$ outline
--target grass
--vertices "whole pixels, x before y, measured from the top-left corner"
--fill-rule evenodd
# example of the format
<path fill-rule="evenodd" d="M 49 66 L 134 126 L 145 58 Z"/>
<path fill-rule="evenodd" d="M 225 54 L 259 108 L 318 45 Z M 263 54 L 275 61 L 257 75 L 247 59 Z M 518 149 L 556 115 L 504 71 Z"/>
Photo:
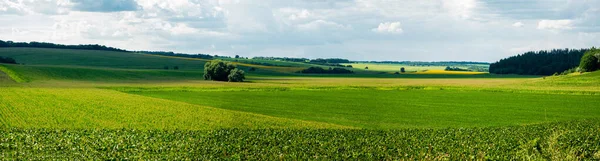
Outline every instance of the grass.
<path fill-rule="evenodd" d="M 262 114 L 277 117 L 288 118 L 331 123 L 370 129 L 425 128 L 502 126 L 511 125 L 519 125 L 555 121 L 600 117 L 600 108 L 595 108 L 600 102 L 600 96 L 590 95 L 570 95 L 469 91 L 444 90 L 424 90 L 379 90 L 367 89 L 345 90 L 328 89 L 320 90 L 288 90 L 222 91 L 143 91 L 129 92 L 134 94 L 226 109 Z"/>
<path fill-rule="evenodd" d="M 122 128 L 139 129 L 186 129 L 193 130 L 223 128 L 343 128 L 345 127 L 330 124 L 271 117 L 267 116 L 219 109 L 210 107 L 126 94 L 109 90 L 93 89 L 21 88 L 0 88 L 0 127 L 8 128 L 43 128 L 66 129 L 118 129 Z"/>

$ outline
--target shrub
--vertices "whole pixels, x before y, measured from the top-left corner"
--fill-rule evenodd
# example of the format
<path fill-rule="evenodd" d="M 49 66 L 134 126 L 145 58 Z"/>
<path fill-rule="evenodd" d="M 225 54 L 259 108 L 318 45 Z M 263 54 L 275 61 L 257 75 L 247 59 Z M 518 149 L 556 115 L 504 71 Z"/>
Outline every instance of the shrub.
<path fill-rule="evenodd" d="M 581 59 L 580 65 L 579 67 L 582 72 L 589 72 L 598 70 L 600 67 L 600 63 L 598 58 L 596 55 L 600 54 L 600 49 L 598 49 L 592 48 L 584 54 L 584 55 Z"/>
<path fill-rule="evenodd" d="M 399 70 L 403 73 L 405 73 L 406 72 L 404 67 L 403 67 Z"/>
<path fill-rule="evenodd" d="M 173 69 L 175 70 L 179 70 L 179 67 L 178 66 L 174 66 Z"/>
<path fill-rule="evenodd" d="M 0 57 L 0 63 L 13 64 L 17 64 L 16 60 L 12 59 L 14 58 L 6 57 Z"/>
<path fill-rule="evenodd" d="M 219 60 L 212 60 L 214 61 L 207 62 L 204 67 L 204 79 L 206 80 L 225 81 L 236 82 L 240 82 L 244 80 L 242 79 L 245 79 L 243 71 L 238 69 L 232 64 L 228 62 L 224 62 Z M 230 77 L 231 75 L 231 78 L 235 78 L 235 80 L 231 80 Z"/>

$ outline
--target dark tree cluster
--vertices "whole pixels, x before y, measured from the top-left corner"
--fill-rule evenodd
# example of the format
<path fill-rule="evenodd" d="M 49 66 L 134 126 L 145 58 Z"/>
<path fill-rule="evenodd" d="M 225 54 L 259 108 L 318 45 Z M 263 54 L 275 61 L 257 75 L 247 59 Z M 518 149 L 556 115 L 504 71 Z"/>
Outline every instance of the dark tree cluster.
<path fill-rule="evenodd" d="M 600 69 L 600 49 L 593 48 L 591 49 L 585 53 L 581 60 L 580 65 L 579 67 L 581 72 L 590 72 L 595 71 Z"/>
<path fill-rule="evenodd" d="M 282 61 L 299 62 L 306 62 L 310 60 L 306 58 L 297 58 L 281 57 L 254 57 L 251 59 L 264 60 L 271 60 Z"/>
<path fill-rule="evenodd" d="M 78 45 L 66 45 L 58 44 L 43 42 L 32 42 L 28 43 L 26 42 L 22 42 L 4 41 L 0 40 L 0 47 L 20 47 L 41 48 L 46 48 L 65 49 L 69 49 L 90 50 L 98 50 L 111 51 L 128 52 L 128 51 L 121 49 L 96 44 Z"/>
<path fill-rule="evenodd" d="M 242 82 L 245 78 L 245 76 L 244 71 L 239 69 L 234 65 L 229 62 L 226 62 L 218 60 L 213 60 L 211 61 L 206 63 L 204 67 L 204 79 L 207 80 L 223 81 L 236 82 Z"/>
<path fill-rule="evenodd" d="M 328 70 L 324 69 L 320 67 L 310 67 L 301 71 L 300 72 L 300 73 L 311 74 L 348 74 L 355 73 L 352 71 L 347 69 L 341 68 L 331 68 Z"/>
<path fill-rule="evenodd" d="M 170 52 L 162 51 L 135 51 L 138 53 L 148 54 L 155 55 L 168 56 L 179 57 L 192 58 L 209 59 L 213 59 L 213 56 L 206 54 L 187 54 Z"/>
<path fill-rule="evenodd" d="M 347 63 L 351 63 L 350 61 L 346 59 L 336 58 L 329 58 L 325 59 L 319 58 L 318 59 L 314 59 L 309 61 L 310 63 L 319 64 L 332 64 Z"/>
<path fill-rule="evenodd" d="M 459 68 L 460 67 L 453 67 L 447 66 L 445 69 L 445 71 L 471 71 L 471 70 Z"/>
<path fill-rule="evenodd" d="M 8 57 L 0 57 L 0 63 L 11 64 L 17 64 L 16 60 L 12 58 Z"/>
<path fill-rule="evenodd" d="M 503 59 L 497 62 L 490 64 L 489 73 L 500 74 L 508 74 L 531 75 L 551 75 L 565 71 L 579 66 L 582 57 L 588 49 L 555 49 L 553 50 L 544 50 L 535 52 L 533 51 Z"/>

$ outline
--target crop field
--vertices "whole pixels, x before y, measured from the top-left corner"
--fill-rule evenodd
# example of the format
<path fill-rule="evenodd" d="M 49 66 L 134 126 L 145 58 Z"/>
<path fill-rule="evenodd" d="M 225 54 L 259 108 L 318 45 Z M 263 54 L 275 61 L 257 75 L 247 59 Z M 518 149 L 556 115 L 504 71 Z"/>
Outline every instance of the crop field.
<path fill-rule="evenodd" d="M 404 67 L 407 72 L 414 72 L 426 70 L 435 70 L 435 69 L 439 70 L 443 70 L 447 67 L 445 66 L 413 66 L 402 64 L 392 64 L 372 63 L 350 63 L 342 65 L 352 65 L 353 68 L 360 69 L 365 69 L 365 67 L 368 67 L 368 70 L 378 71 L 393 72 L 399 72 L 400 68 Z"/>
<path fill-rule="evenodd" d="M 145 55 L 120 52 L 20 48 L 0 49 L 0 56 L 12 56 L 23 65 L 0 64 L 0 158 L 23 160 L 81 159 L 112 160 L 128 159 L 137 160 L 158 159 L 241 160 L 561 160 L 565 158 L 576 160 L 600 160 L 600 85 L 600 72 L 547 77 L 470 73 L 425 73 L 395 74 L 358 70 L 354 75 L 324 75 L 295 73 L 304 64 L 272 66 L 236 62 L 244 70 L 254 67 L 256 71 L 248 74 L 245 82 L 220 82 L 202 80 L 203 64 L 207 60 Z M 162 66 L 180 66 L 180 70 L 165 70 Z M 426 69 L 433 72 L 437 69 Z"/>
<path fill-rule="evenodd" d="M 436 69 L 437 70 L 427 70 L 415 72 L 415 74 L 448 74 L 465 75 L 474 75 L 481 74 L 485 74 L 488 72 L 481 72 L 463 71 L 448 71 Z"/>
<path fill-rule="evenodd" d="M 594 118 L 600 115 L 600 108 L 595 108 L 600 102 L 600 96 L 515 93 L 500 93 L 476 91 L 436 90 L 419 89 L 413 90 L 364 90 L 360 89 L 352 90 L 301 90 L 263 91 L 259 89 L 252 91 L 207 91 L 187 92 L 173 91 L 131 92 L 141 95 L 226 109 L 256 113 L 277 117 L 324 122 L 370 129 L 425 128 L 429 128 L 518 125 L 577 119 Z M 227 101 L 234 97 L 235 101 Z"/>
<path fill-rule="evenodd" d="M 64 130 L 44 129 L 0 129 L 0 157 L 38 160 L 59 159 L 79 159 L 116 160 L 125 158 L 134 160 L 145 159 L 177 160 L 194 158 L 200 160 L 362 160 L 534 160 L 600 160 L 600 124 L 596 119 L 585 121 L 572 121 L 534 125 L 481 128 L 377 130 L 327 129 L 221 129 L 202 131 L 176 130 L 95 129 Z"/>

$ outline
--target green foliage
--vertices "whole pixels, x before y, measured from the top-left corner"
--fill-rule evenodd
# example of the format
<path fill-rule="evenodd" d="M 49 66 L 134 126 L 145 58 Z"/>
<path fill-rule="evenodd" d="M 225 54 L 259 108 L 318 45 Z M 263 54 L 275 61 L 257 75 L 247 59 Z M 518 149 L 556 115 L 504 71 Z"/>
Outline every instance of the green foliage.
<path fill-rule="evenodd" d="M 403 66 L 400 70 L 400 72 L 405 73 L 406 71 L 404 67 Z"/>
<path fill-rule="evenodd" d="M 203 131 L 171 130 L 147 130 L 125 129 L 114 130 L 98 129 L 62 130 L 48 129 L 0 129 L 0 158 L 20 160 L 118 160 L 122 159 L 143 160 L 311 160 L 315 159 L 320 160 L 561 160 L 569 158 L 576 160 L 597 160 L 600 147 L 600 125 L 598 120 L 578 121 L 522 126 L 479 128 L 417 129 L 383 130 L 277 129 L 219 129 Z"/>
<path fill-rule="evenodd" d="M 590 72 L 598 70 L 600 67 L 600 61 L 597 55 L 600 54 L 600 49 L 597 49 L 593 48 L 585 53 L 581 59 L 580 65 L 579 67 L 582 72 Z"/>
<path fill-rule="evenodd" d="M 532 75 L 551 75 L 558 72 L 562 72 L 569 69 L 579 66 L 581 58 L 588 49 L 555 49 L 548 51 L 544 50 L 536 52 L 533 51 L 503 59 L 497 62 L 491 64 L 489 69 L 490 73 L 499 74 L 509 74 Z"/>
<path fill-rule="evenodd" d="M 245 78 L 244 71 L 236 68 L 232 70 L 231 70 L 229 75 L 228 76 L 228 81 L 231 82 L 243 82 L 243 81 Z"/>
<path fill-rule="evenodd" d="M 207 80 L 223 81 L 236 82 L 240 82 L 244 80 L 242 79 L 245 79 L 243 71 L 236 68 L 236 66 L 229 62 L 226 62 L 218 60 L 213 60 L 211 61 L 206 63 L 204 67 L 204 79 Z"/>

